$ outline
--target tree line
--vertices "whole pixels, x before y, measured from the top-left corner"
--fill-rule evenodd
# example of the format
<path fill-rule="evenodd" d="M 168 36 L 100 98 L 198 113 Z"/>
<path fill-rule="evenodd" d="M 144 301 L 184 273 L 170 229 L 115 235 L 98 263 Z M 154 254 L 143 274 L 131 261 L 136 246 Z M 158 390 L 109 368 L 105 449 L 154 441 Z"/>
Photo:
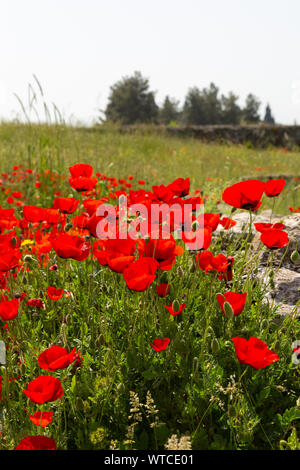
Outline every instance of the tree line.
<path fill-rule="evenodd" d="M 239 97 L 232 92 L 227 95 L 220 95 L 218 87 L 212 82 L 207 88 L 200 89 L 195 86 L 188 89 L 182 108 L 176 99 L 166 96 L 162 105 L 158 106 L 155 100 L 155 93 L 149 89 L 149 80 L 137 71 L 131 76 L 122 78 L 111 87 L 107 105 L 104 113 L 106 121 L 118 122 L 125 124 L 150 123 L 170 125 L 174 123 L 186 125 L 203 125 L 226 124 L 236 125 L 241 124 L 254 124 L 262 122 L 270 124 L 275 123 L 269 104 L 267 104 L 263 119 L 258 112 L 262 104 L 257 97 L 251 93 L 248 94 L 244 108 L 238 104 Z"/>

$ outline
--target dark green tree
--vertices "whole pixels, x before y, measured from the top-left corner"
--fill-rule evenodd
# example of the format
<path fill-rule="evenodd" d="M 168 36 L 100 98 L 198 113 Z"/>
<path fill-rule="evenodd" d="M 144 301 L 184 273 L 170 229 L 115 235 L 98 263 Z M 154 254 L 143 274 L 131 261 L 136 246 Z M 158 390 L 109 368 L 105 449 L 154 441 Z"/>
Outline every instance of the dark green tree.
<path fill-rule="evenodd" d="M 205 108 L 205 124 L 220 124 L 222 119 L 221 103 L 218 97 L 219 89 L 214 83 L 210 83 L 209 88 L 203 88 L 202 95 L 204 100 Z"/>
<path fill-rule="evenodd" d="M 168 96 L 166 96 L 162 106 L 159 111 L 159 122 L 163 124 L 168 125 L 173 121 L 177 122 L 180 121 L 181 117 L 181 113 L 179 109 L 179 101 L 173 99 Z"/>
<path fill-rule="evenodd" d="M 158 114 L 158 107 L 155 102 L 154 93 L 155 92 L 149 91 L 149 81 L 141 75 L 141 73 L 136 71 L 132 77 L 124 77 L 110 88 L 110 93 L 107 106 L 105 110 L 105 118 L 114 122 L 120 122 L 124 124 L 144 123 L 157 122 Z"/>
<path fill-rule="evenodd" d="M 243 120 L 247 123 L 259 123 L 260 121 L 260 117 L 258 112 L 261 104 L 259 100 L 252 94 L 251 93 L 247 96 L 246 100 L 246 104 L 244 109 L 243 110 Z"/>
<path fill-rule="evenodd" d="M 275 124 L 275 121 L 273 116 L 272 115 L 271 109 L 269 105 L 270 104 L 267 104 L 265 112 L 264 122 L 270 124 Z"/>
<path fill-rule="evenodd" d="M 183 109 L 183 113 L 184 121 L 188 124 L 201 125 L 220 124 L 222 121 L 222 111 L 221 102 L 218 96 L 219 89 L 212 82 L 209 87 L 202 90 L 196 87 L 190 88 L 186 96 Z"/>
<path fill-rule="evenodd" d="M 189 89 L 187 94 L 185 98 L 183 109 L 183 117 L 185 124 L 200 125 L 206 124 L 206 112 L 205 101 L 202 93 L 197 86 Z"/>
<path fill-rule="evenodd" d="M 235 95 L 231 92 L 229 92 L 228 96 L 222 95 L 221 99 L 222 111 L 222 123 L 225 124 L 238 125 L 240 122 L 242 112 L 240 107 L 237 103 L 238 99 L 239 99 L 237 95 Z"/>

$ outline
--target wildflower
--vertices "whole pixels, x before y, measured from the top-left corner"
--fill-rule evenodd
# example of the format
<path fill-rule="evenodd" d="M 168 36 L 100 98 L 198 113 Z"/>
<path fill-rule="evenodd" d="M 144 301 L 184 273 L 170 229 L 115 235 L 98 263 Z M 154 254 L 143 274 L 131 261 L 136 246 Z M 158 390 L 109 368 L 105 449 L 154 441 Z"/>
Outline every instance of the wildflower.
<path fill-rule="evenodd" d="M 167 306 L 165 306 L 165 307 L 172 316 L 175 316 L 181 314 L 184 309 L 186 308 L 186 304 L 181 304 L 181 306 L 178 302 L 178 305 L 174 305 L 174 302 Z M 178 311 L 177 309 L 178 306 Z"/>
<path fill-rule="evenodd" d="M 234 220 L 227 217 L 223 217 L 220 221 L 220 223 L 226 231 L 227 230 L 231 228 L 236 225 L 237 222 Z"/>
<path fill-rule="evenodd" d="M 248 341 L 246 339 L 239 337 L 235 337 L 231 339 L 234 343 L 235 350 L 238 360 L 242 363 L 248 364 L 256 369 L 261 369 L 279 360 L 279 356 L 275 353 L 267 348 L 267 344 L 255 337 L 250 337 Z"/>
<path fill-rule="evenodd" d="M 34 206 L 24 206 L 23 209 L 23 216 L 26 221 L 33 223 L 39 223 L 46 219 L 45 218 L 46 214 L 45 213 L 45 209 L 40 207 Z"/>
<path fill-rule="evenodd" d="M 266 183 L 264 191 L 267 197 L 277 197 L 282 191 L 285 185 L 285 180 L 283 179 L 278 179 L 274 180 L 270 180 Z"/>
<path fill-rule="evenodd" d="M 38 357 L 38 364 L 42 369 L 52 371 L 60 369 L 64 369 L 77 360 L 79 356 L 75 351 L 75 346 L 69 354 L 65 348 L 58 346 L 52 346 L 46 350 L 41 353 Z"/>
<path fill-rule="evenodd" d="M 261 233 L 276 230 L 281 230 L 285 228 L 285 225 L 281 223 L 273 223 L 275 224 L 269 223 L 254 223 L 254 225 L 257 231 Z"/>
<path fill-rule="evenodd" d="M 18 314 L 19 302 L 16 298 L 11 300 L 7 300 L 0 302 L 0 318 L 4 321 L 12 320 L 12 319 L 16 318 L 17 314 Z"/>
<path fill-rule="evenodd" d="M 189 178 L 183 179 L 185 178 L 177 178 L 177 179 L 172 182 L 172 183 L 168 185 L 168 187 L 174 194 L 175 195 L 179 197 L 183 197 L 189 194 L 190 186 L 190 182 Z"/>
<path fill-rule="evenodd" d="M 225 272 L 228 266 L 228 259 L 222 254 L 215 256 L 209 251 L 204 250 L 199 254 L 195 256 L 195 258 L 200 268 L 206 272 L 209 271 Z"/>
<path fill-rule="evenodd" d="M 127 285 L 131 290 L 138 291 L 143 291 L 147 289 L 156 277 L 155 273 L 158 268 L 158 262 L 154 258 L 150 257 L 142 257 L 135 261 L 130 264 L 123 272 L 123 276 Z"/>
<path fill-rule="evenodd" d="M 265 187 L 265 183 L 255 179 L 251 179 L 237 183 L 225 189 L 222 196 L 223 201 L 232 206 L 238 208 L 247 210 L 256 211 L 260 207 L 261 203 L 261 198 L 263 194 Z"/>
<path fill-rule="evenodd" d="M 20 259 L 22 255 L 19 249 L 9 249 L 9 247 L 8 246 L 4 252 L 4 247 L 2 252 L 2 250 L 1 249 L 0 256 L 0 271 L 4 272 L 9 271 L 14 268 L 18 266 L 19 262 Z"/>
<path fill-rule="evenodd" d="M 56 450 L 56 445 L 55 441 L 51 438 L 43 436 L 28 436 L 20 441 L 20 442 L 15 449 L 16 450 Z"/>
<path fill-rule="evenodd" d="M 154 339 L 152 344 L 150 344 L 155 351 L 161 351 L 165 350 L 169 343 L 170 343 L 170 339 L 168 338 L 160 339 L 156 338 L 158 339 Z"/>
<path fill-rule="evenodd" d="M 287 233 L 282 231 L 283 230 L 270 230 L 272 231 L 267 231 L 262 233 L 260 239 L 264 245 L 268 247 L 270 249 L 279 249 L 285 246 L 289 243 L 289 238 Z"/>
<path fill-rule="evenodd" d="M 145 252 L 145 257 L 152 257 L 156 259 L 159 263 L 159 268 L 162 270 L 170 270 L 174 265 L 176 261 L 176 257 L 184 253 L 184 249 L 180 246 L 175 244 L 176 242 L 171 234 L 168 239 L 154 239 L 150 238 L 146 245 Z"/>
<path fill-rule="evenodd" d="M 28 397 L 32 402 L 40 404 L 55 401 L 63 396 L 63 391 L 61 383 L 59 379 L 51 376 L 46 375 L 42 375 L 33 380 L 27 385 L 27 389 L 22 390 Z"/>
<path fill-rule="evenodd" d="M 219 304 L 224 314 L 225 314 L 224 306 L 225 302 L 228 302 L 231 306 L 233 311 L 233 315 L 236 316 L 240 315 L 244 309 L 247 295 L 247 293 L 226 292 L 224 295 L 219 294 L 218 293 L 216 297 Z"/>
<path fill-rule="evenodd" d="M 74 212 L 77 208 L 79 203 L 79 201 L 74 198 L 55 198 L 54 201 L 53 205 L 55 209 L 58 209 L 62 212 L 66 214 L 70 214 Z"/>
<path fill-rule="evenodd" d="M 40 308 L 45 309 L 45 304 L 41 299 L 37 298 L 32 298 L 34 299 L 30 299 L 27 301 L 27 305 L 32 307 L 36 307 Z"/>
<path fill-rule="evenodd" d="M 89 254 L 90 245 L 86 242 L 80 237 L 70 235 L 66 233 L 62 233 L 55 238 L 52 242 L 52 247 L 59 257 L 64 258 L 71 258 L 77 261 L 81 261 L 86 260 Z"/>
<path fill-rule="evenodd" d="M 57 301 L 58 300 L 62 297 L 64 291 L 63 288 L 59 289 L 56 288 L 52 286 L 49 286 L 46 291 L 50 299 L 53 300 Z"/>
<path fill-rule="evenodd" d="M 38 426 L 45 427 L 49 425 L 52 422 L 53 418 L 53 412 L 51 411 L 37 411 L 32 415 L 28 415 L 28 416 L 32 423 Z"/>
<path fill-rule="evenodd" d="M 159 284 L 161 285 L 157 285 L 156 288 L 157 295 L 160 297 L 166 297 L 168 294 L 170 289 L 170 285 L 168 284 Z"/>

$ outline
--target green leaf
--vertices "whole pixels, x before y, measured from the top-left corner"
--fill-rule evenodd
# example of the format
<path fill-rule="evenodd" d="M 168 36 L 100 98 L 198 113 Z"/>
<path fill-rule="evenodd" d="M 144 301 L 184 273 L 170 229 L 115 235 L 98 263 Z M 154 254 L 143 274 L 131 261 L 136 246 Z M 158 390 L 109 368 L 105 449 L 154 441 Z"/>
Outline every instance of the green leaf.
<path fill-rule="evenodd" d="M 300 419 L 300 409 L 296 408 L 293 408 L 286 410 L 283 415 L 277 414 L 278 419 L 280 423 L 283 428 L 288 428 L 292 421 L 293 421 L 297 419 Z"/>

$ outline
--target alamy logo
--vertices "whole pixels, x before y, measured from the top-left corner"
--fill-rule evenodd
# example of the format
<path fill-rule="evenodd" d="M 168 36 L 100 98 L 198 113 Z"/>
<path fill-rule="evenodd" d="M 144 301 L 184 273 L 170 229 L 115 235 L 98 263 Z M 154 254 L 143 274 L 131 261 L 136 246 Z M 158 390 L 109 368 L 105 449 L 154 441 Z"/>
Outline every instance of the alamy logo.
<path fill-rule="evenodd" d="M 172 232 L 175 239 L 183 239 L 186 245 L 189 250 L 197 250 L 203 247 L 204 239 L 204 204 L 192 204 L 188 203 L 188 199 L 182 205 L 177 203 L 171 205 L 164 203 L 160 204 L 156 203 L 143 204 L 139 203 L 135 204 L 127 205 L 127 198 L 123 195 L 119 197 L 119 205 L 102 204 L 97 208 L 96 215 L 100 219 L 97 225 L 96 230 L 97 238 L 102 239 L 129 239 L 136 240 L 140 238 L 146 239 L 150 237 L 152 239 L 169 239 Z"/>

